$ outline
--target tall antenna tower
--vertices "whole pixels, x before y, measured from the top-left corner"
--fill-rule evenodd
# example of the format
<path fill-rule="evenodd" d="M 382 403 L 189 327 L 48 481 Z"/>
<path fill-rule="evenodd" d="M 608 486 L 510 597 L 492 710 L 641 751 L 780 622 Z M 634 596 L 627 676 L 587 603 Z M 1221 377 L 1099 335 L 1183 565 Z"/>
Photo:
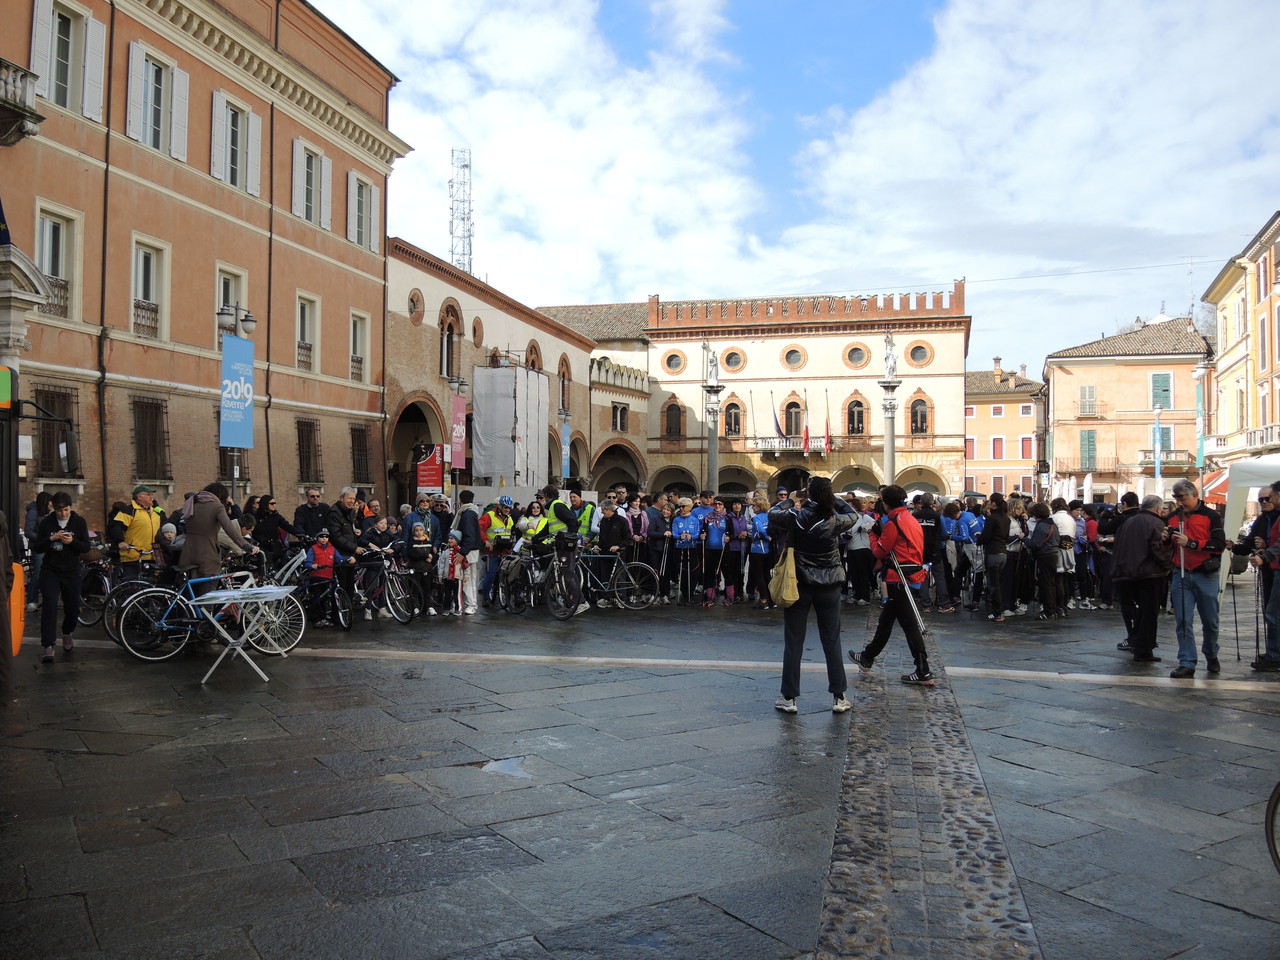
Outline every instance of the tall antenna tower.
<path fill-rule="evenodd" d="M 468 274 L 472 274 L 472 239 L 473 233 L 471 191 L 471 152 L 469 148 L 452 149 L 453 175 L 449 183 L 451 210 L 450 230 L 451 244 L 451 263 Z"/>

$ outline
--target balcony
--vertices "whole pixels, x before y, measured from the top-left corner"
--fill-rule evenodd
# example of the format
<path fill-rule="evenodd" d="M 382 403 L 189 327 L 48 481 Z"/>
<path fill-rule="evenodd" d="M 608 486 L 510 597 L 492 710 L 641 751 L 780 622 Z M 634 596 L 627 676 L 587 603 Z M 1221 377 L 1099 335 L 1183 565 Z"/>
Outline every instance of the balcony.
<path fill-rule="evenodd" d="M 303 341 L 296 341 L 296 365 L 299 370 L 313 371 L 313 344 Z"/>
<path fill-rule="evenodd" d="M 364 382 L 364 358 L 356 355 L 351 355 L 350 360 L 350 377 L 351 381 Z"/>
<path fill-rule="evenodd" d="M 154 339 L 159 339 L 160 329 L 159 304 L 148 301 L 135 299 L 133 303 L 133 333 L 139 336 Z"/>
<path fill-rule="evenodd" d="M 1182 449 L 1168 449 L 1160 451 L 1160 464 L 1162 471 L 1184 471 L 1192 466 L 1195 461 L 1195 455 L 1193 451 Z M 1144 470 L 1154 470 L 1156 458 L 1154 449 L 1144 449 L 1139 451 L 1139 467 Z"/>
<path fill-rule="evenodd" d="M 13 146 L 25 137 L 38 135 L 40 122 L 45 118 L 34 110 L 36 75 L 24 68 L 6 60 L 0 58 L 0 146 Z"/>
<path fill-rule="evenodd" d="M 761 454 L 772 453 L 776 456 L 786 453 L 825 453 L 825 439 L 821 436 L 815 437 L 811 435 L 809 439 L 807 451 L 806 451 L 802 437 L 755 437 L 755 449 Z M 835 439 L 833 436 L 833 449 L 836 449 Z"/>
<path fill-rule="evenodd" d="M 39 312 L 50 316 L 54 316 L 66 319 L 68 315 L 69 306 L 69 285 L 65 279 L 46 275 L 45 279 L 51 289 L 51 294 L 47 302 L 39 307 Z"/>
<path fill-rule="evenodd" d="M 1250 451 L 1254 453 L 1263 452 L 1270 448 L 1280 447 L 1280 424 L 1272 424 L 1261 428 L 1247 430 L 1247 445 Z"/>
<path fill-rule="evenodd" d="M 1080 419 L 1098 419 L 1105 418 L 1110 412 L 1111 405 L 1105 401 L 1093 400 L 1080 400 L 1075 403 L 1075 418 Z"/>
<path fill-rule="evenodd" d="M 1082 475 L 1090 473 L 1099 474 L 1115 474 L 1119 468 L 1118 457 L 1095 457 L 1086 459 L 1076 458 L 1057 458 L 1053 461 L 1055 474 Z"/>

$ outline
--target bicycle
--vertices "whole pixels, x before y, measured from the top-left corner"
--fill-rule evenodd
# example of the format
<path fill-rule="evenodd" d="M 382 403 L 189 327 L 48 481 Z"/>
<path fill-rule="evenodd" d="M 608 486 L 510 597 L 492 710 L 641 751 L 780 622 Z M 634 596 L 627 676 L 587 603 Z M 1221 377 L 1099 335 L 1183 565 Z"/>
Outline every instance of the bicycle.
<path fill-rule="evenodd" d="M 403 624 L 410 622 L 421 605 L 415 609 L 410 597 L 409 577 L 394 569 L 391 557 L 385 553 L 380 553 L 375 563 L 365 562 L 358 567 L 355 582 L 354 606 L 370 610 L 385 606 L 396 620 Z"/>
<path fill-rule="evenodd" d="M 351 597 L 334 576 L 320 576 L 313 573 L 303 576 L 294 591 L 293 597 L 299 602 L 311 622 L 319 626 L 324 621 L 331 621 L 344 631 L 352 629 L 353 618 Z"/>
<path fill-rule="evenodd" d="M 195 566 L 174 568 L 182 582 L 179 588 L 153 587 L 136 592 L 124 606 L 119 619 L 120 642 L 135 658 L 155 662 L 168 659 L 180 652 L 193 637 L 199 640 L 213 640 L 220 635 L 214 620 L 240 621 L 240 610 L 232 600 L 212 613 L 196 603 L 195 584 L 216 583 L 223 588 L 246 588 L 253 585 L 253 575 L 250 571 L 215 576 L 190 578 L 186 576 Z M 297 598 L 290 594 L 264 611 L 260 628 L 249 635 L 248 642 L 261 653 L 272 655 L 287 653 L 299 642 L 306 625 L 305 613 Z"/>
<path fill-rule="evenodd" d="M 1278 871 L 1280 871 L 1280 831 L 1280 783 L 1277 783 L 1272 791 L 1267 804 L 1264 820 L 1264 827 L 1267 845 L 1273 864 Z"/>
<path fill-rule="evenodd" d="M 658 591 L 658 578 L 656 572 L 646 564 L 638 561 L 627 562 L 611 554 L 584 554 L 578 558 L 579 569 L 584 575 L 583 581 L 589 592 L 595 595 L 608 594 L 614 597 L 619 606 L 632 610 L 643 610 L 656 602 Z M 593 570 L 592 560 L 613 559 L 612 570 L 607 583 Z"/>

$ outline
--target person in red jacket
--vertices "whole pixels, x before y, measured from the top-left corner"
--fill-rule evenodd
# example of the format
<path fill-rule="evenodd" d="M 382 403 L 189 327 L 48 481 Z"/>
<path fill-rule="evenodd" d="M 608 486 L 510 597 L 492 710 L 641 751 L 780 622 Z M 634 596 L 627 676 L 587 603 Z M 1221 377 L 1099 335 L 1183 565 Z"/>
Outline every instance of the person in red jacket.
<path fill-rule="evenodd" d="M 880 538 L 873 544 L 873 554 L 885 562 L 885 581 L 889 592 L 872 640 L 861 652 L 850 651 L 849 657 L 863 673 L 869 673 L 876 657 L 883 651 L 896 621 L 902 627 L 915 663 L 916 670 L 901 677 L 904 683 L 926 686 L 936 685 L 929 667 L 918 611 L 918 603 L 912 608 L 913 596 L 906 591 L 913 590 L 916 598 L 927 575 L 923 562 L 924 535 L 919 523 L 906 508 L 906 491 L 896 484 L 884 488 L 881 495 L 888 512 L 882 523 Z M 890 557 L 896 558 L 908 583 L 903 584 Z"/>
<path fill-rule="evenodd" d="M 1179 509 L 1168 519 L 1167 545 L 1171 549 L 1173 572 L 1170 595 L 1175 617 L 1179 666 L 1169 674 L 1174 679 L 1193 678 L 1197 663 L 1197 652 L 1194 631 L 1194 615 L 1199 612 L 1202 635 L 1201 647 L 1209 674 L 1220 672 L 1218 635 L 1221 556 L 1226 546 L 1222 517 L 1201 501 L 1195 484 L 1187 480 L 1178 480 L 1171 488 Z"/>

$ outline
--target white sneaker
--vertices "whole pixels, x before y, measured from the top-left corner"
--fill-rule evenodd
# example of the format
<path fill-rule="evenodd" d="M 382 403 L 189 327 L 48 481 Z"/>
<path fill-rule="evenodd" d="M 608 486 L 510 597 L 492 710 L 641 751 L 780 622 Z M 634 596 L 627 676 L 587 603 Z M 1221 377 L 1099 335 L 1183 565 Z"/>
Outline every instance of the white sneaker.
<path fill-rule="evenodd" d="M 1018 616 L 1026 615 L 1028 611 L 1028 607 L 1024 604 L 1018 604 L 1014 609 L 1014 614 Z"/>
<path fill-rule="evenodd" d="M 671 602 L 669 596 L 661 596 L 658 600 L 659 605 L 669 605 Z"/>
<path fill-rule="evenodd" d="M 36 602 L 31 602 L 26 605 L 26 610 L 29 612 L 35 612 L 38 608 Z"/>
<path fill-rule="evenodd" d="M 832 712 L 838 714 L 848 712 L 852 706 L 851 702 L 846 698 L 842 696 L 835 699 L 832 706 Z"/>
<path fill-rule="evenodd" d="M 1090 600 L 1086 599 L 1081 601 L 1078 605 L 1079 609 L 1090 610 L 1098 609 Z"/>
<path fill-rule="evenodd" d="M 467 607 L 462 611 L 464 615 L 473 615 L 477 614 L 477 607 Z"/>
<path fill-rule="evenodd" d="M 1009 609 L 1005 609 L 1003 612 L 1003 616 L 1008 617 L 1016 616 L 1017 614 L 1015 610 Z"/>
<path fill-rule="evenodd" d="M 597 602 L 597 607 L 600 609 L 606 609 L 612 607 L 613 605 L 611 601 L 607 599 L 602 599 Z"/>
<path fill-rule="evenodd" d="M 584 613 L 590 609 L 590 604 L 584 601 L 578 606 L 574 612 L 574 615 L 578 615 Z"/>
<path fill-rule="evenodd" d="M 794 698 L 789 698 L 780 697 L 774 702 L 775 709 L 781 712 L 794 714 L 798 712 L 797 700 Z"/>
<path fill-rule="evenodd" d="M 373 613 L 371 609 L 365 608 L 363 615 L 363 619 L 366 621 L 373 620 Z"/>
<path fill-rule="evenodd" d="M 426 612 L 428 616 L 438 616 L 438 611 L 433 607 L 428 607 Z"/>
<path fill-rule="evenodd" d="M 1076 609 L 1077 604 L 1074 598 L 1073 599 L 1069 599 L 1066 605 L 1067 609 Z"/>

